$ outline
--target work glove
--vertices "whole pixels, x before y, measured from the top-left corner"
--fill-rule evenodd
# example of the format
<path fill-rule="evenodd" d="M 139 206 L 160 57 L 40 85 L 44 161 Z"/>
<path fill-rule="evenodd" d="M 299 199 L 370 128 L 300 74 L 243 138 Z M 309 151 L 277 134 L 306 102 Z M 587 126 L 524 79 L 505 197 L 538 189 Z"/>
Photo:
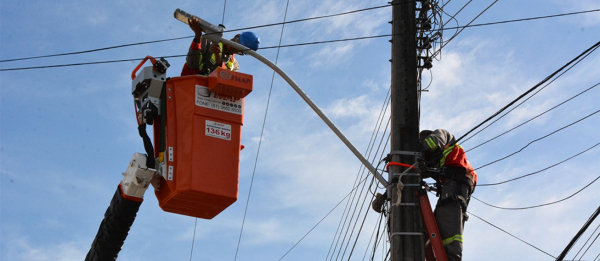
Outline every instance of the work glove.
<path fill-rule="evenodd" d="M 373 199 L 372 206 L 373 210 L 377 212 L 377 213 L 381 213 L 383 210 L 383 206 L 385 203 L 386 198 L 380 193 L 377 193 L 374 200 Z"/>

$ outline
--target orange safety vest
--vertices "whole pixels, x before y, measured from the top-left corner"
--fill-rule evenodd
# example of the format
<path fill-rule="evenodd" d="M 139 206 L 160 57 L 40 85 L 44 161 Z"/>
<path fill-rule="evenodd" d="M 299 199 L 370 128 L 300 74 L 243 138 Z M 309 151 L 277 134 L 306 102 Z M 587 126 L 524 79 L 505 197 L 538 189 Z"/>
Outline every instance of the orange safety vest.
<path fill-rule="evenodd" d="M 444 166 L 461 167 L 466 169 L 466 175 L 471 177 L 474 184 L 477 182 L 478 178 L 476 173 L 474 169 L 469 162 L 466 156 L 464 149 L 460 145 L 456 144 L 444 149 L 442 157 L 440 161 L 440 166 Z"/>

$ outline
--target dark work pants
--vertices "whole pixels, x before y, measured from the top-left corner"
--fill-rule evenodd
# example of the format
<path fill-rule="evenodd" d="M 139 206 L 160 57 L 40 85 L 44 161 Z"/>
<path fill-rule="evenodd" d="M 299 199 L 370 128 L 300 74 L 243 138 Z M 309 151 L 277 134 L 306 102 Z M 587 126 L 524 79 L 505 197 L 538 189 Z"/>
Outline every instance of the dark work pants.
<path fill-rule="evenodd" d="M 463 234 L 466 212 L 466 207 L 468 203 L 468 199 L 473 191 L 474 187 L 472 181 L 463 176 L 447 179 L 442 185 L 442 192 L 439 199 L 434 213 L 439 230 L 445 249 L 449 261 L 458 261 L 462 260 L 463 241 Z M 465 199 L 463 204 L 462 201 L 459 196 Z M 462 208 L 464 204 L 465 209 Z"/>

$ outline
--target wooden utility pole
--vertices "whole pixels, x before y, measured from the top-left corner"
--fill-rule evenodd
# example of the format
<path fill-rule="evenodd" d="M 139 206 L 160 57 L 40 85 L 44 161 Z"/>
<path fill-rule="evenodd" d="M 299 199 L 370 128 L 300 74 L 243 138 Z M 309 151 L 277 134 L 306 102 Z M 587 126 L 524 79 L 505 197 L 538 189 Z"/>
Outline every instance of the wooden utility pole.
<path fill-rule="evenodd" d="M 408 163 L 412 165 L 417 157 L 408 154 L 420 151 L 418 135 L 419 131 L 419 117 L 417 80 L 416 21 L 415 16 L 416 2 L 412 0 L 394 0 L 392 12 L 392 50 L 391 73 L 391 148 L 392 162 Z M 403 260 L 416 261 L 424 261 L 424 242 L 423 223 L 416 193 L 421 180 L 419 175 L 411 171 L 403 176 L 402 181 L 404 185 L 401 204 L 397 206 L 397 188 L 395 184 L 388 189 L 388 195 L 391 199 L 390 223 L 391 237 L 391 261 Z M 389 181 L 393 181 L 406 168 L 394 166 L 389 167 Z"/>

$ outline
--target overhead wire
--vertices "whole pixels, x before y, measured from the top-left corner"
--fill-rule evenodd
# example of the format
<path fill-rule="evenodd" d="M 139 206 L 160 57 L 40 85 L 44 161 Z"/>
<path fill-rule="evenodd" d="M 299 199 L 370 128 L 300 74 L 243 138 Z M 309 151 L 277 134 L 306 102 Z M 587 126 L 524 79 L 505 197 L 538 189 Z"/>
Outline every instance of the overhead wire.
<path fill-rule="evenodd" d="M 199 218 L 195 218 L 195 222 L 193 235 L 192 239 L 193 237 L 191 248 L 190 257 L 190 261 L 192 260 L 193 251 L 195 239 L 196 228 L 197 224 L 197 219 Z"/>
<path fill-rule="evenodd" d="M 180 37 L 159 40 L 149 41 L 127 44 L 113 46 L 87 50 L 83 51 L 71 52 L 47 55 L 17 58 L 0 60 L 0 63 L 25 60 L 63 56 L 89 53 L 132 46 L 148 44 L 191 38 L 195 36 L 186 36 Z M 439 30 L 451 30 L 474 27 L 516 22 L 550 18 L 596 12 L 600 11 L 600 9 L 592 9 L 583 11 L 544 16 L 509 20 L 494 22 L 470 25 L 446 28 L 442 28 Z M 121 62 L 144 59 L 142 58 L 135 58 L 137 59 L 123 60 L 117 60 L 100 62 L 71 64 L 58 66 L 48 66 L 0 69 L 0 71 L 6 71 L 30 69 L 36 69 L 60 67 L 67 66 L 86 65 L 111 62 Z M 386 5 L 384 6 L 380 6 L 362 9 L 331 15 L 308 18 L 286 22 L 286 24 L 311 20 L 325 18 L 363 11 L 381 8 L 390 6 Z M 275 23 L 256 26 L 223 31 L 226 32 L 233 32 L 272 26 L 283 24 L 281 23 Z M 382 37 L 388 37 L 392 35 L 386 35 L 373 36 L 366 38 L 350 38 L 346 40 L 358 40 Z M 296 45 L 288 45 L 286 46 L 279 46 L 282 47 L 292 47 Z M 174 57 L 181 57 L 186 55 L 171 56 Z M 273 48 L 277 48 L 278 46 L 266 48 L 268 49 Z M 318 42 L 322 44 L 326 42 Z"/>
<path fill-rule="evenodd" d="M 0 60 L 0 63 L 33 59 L 46 58 L 51 57 L 71 55 L 95 52 L 126 47 L 155 43 L 178 40 L 182 39 L 191 38 L 195 36 L 183 36 L 185 37 L 180 37 L 158 40 L 126 44 L 113 46 L 94 49 L 83 51 L 71 52 L 48 55 L 35 56 Z M 225 30 L 224 33 L 241 31 L 245 30 L 261 28 L 294 23 L 339 16 L 360 12 L 372 10 L 392 6 L 390 5 L 381 5 L 383 6 L 378 6 L 350 11 L 335 14 L 319 16 L 278 23 L 265 24 L 263 25 L 247 27 L 229 30 Z M 223 21 L 224 21 L 225 6 L 224 6 Z"/>
<path fill-rule="evenodd" d="M 588 251 L 598 238 L 600 236 L 600 232 L 599 234 L 597 234 L 593 241 L 590 244 L 586 250 L 582 255 L 578 261 L 581 261 L 581 257 L 582 259 Z"/>
<path fill-rule="evenodd" d="M 599 175 L 598 177 L 588 184 L 576 192 L 569 196 L 565 198 L 555 201 L 538 205 L 536 205 L 525 207 L 510 208 L 508 207 L 501 207 L 489 204 L 473 196 L 470 196 L 485 205 L 495 208 L 499 209 L 508 210 L 522 210 L 536 208 L 551 205 L 556 204 L 569 199 L 581 192 L 598 180 L 600 177 Z"/>
<path fill-rule="evenodd" d="M 464 152 L 469 152 L 500 137 L 520 127 L 549 112 L 553 110 L 570 101 L 584 93 L 600 85 L 600 83 L 598 83 L 564 101 L 545 111 L 526 121 L 502 133 L 492 138 L 473 147 L 468 150 Z"/>
<path fill-rule="evenodd" d="M 581 57 L 600 46 L 600 41 L 599 41 L 583 52 L 579 55 L 557 70 L 548 76 L 540 82 L 534 86 L 502 108 L 482 122 L 473 128 L 456 140 L 457 143 L 459 141 L 469 134 L 487 122 L 494 118 L 508 108 L 530 93 L 549 80 L 564 69 L 577 60 Z"/>
<path fill-rule="evenodd" d="M 223 12 L 221 25 L 224 25 L 224 20 L 226 8 L 226 0 L 224 0 L 224 3 Z"/>
<path fill-rule="evenodd" d="M 385 135 L 389 128 L 390 120 L 389 119 L 385 128 L 379 143 L 378 147 L 374 156 L 372 160 L 373 162 L 377 158 L 383 158 L 385 152 L 388 145 L 389 139 L 384 139 Z M 361 198 L 363 198 L 362 208 L 360 210 L 358 214 L 350 235 L 348 238 L 348 242 L 346 243 L 343 242 L 343 246 L 345 243 L 344 253 L 340 259 L 344 259 L 345 253 L 349 245 L 357 223 L 360 218 L 360 214 L 365 208 L 368 209 L 369 204 L 365 205 L 366 196 L 368 195 L 366 192 L 364 197 L 361 192 Z M 372 177 L 371 183 L 368 189 L 369 193 L 374 184 L 376 188 L 379 182 Z M 362 232 L 362 224 L 356 237 L 357 240 L 360 235 L 361 230 Z M 363 225 L 369 212 L 365 210 L 365 216 L 363 220 Z M 354 210 L 355 212 L 358 207 L 359 200 L 357 200 Z M 376 194 L 372 193 L 371 192 L 372 196 L 370 202 L 372 201 Z M 384 140 L 386 141 L 385 146 L 381 147 Z M 379 157 L 376 156 L 379 152 L 381 148 L 382 149 Z M 369 173 L 366 172 L 366 169 L 362 170 L 368 175 Z M 386 104 L 386 109 L 390 102 L 388 99 L 388 104 Z M 341 253 L 341 246 L 340 251 Z"/>
<path fill-rule="evenodd" d="M 381 225 L 383 221 L 383 216 L 384 216 L 386 212 L 382 211 L 379 215 L 378 225 L 374 227 L 372 235 L 367 245 L 367 247 L 362 260 L 364 260 L 371 249 L 371 242 L 373 242 L 373 249 L 371 253 L 374 255 L 375 252 L 380 241 L 379 237 L 380 237 L 380 233 Z M 382 234 L 381 234 L 382 237 L 384 235 Z M 373 258 L 370 259 L 373 260 Z M 374 238 L 374 243 L 373 241 Z"/>
<path fill-rule="evenodd" d="M 587 244 L 589 241 L 600 227 L 600 223 L 595 230 L 590 234 L 590 236 L 583 245 L 580 249 L 575 255 L 572 259 L 574 260 L 579 254 Z M 580 258 L 579 261 L 585 255 L 585 251 Z M 590 245 L 590 246 L 593 245 L 594 242 L 593 241 Z M 586 251 L 587 253 L 587 250 Z"/>
<path fill-rule="evenodd" d="M 495 183 L 481 184 L 477 184 L 477 187 L 486 186 L 492 186 L 504 184 L 510 182 L 536 174 L 537 174 L 544 171 L 559 165 L 576 157 L 600 145 L 600 143 L 597 143 L 591 147 L 568 158 L 564 160 L 545 168 L 538 171 L 534 172 L 514 178 L 500 182 Z"/>
<path fill-rule="evenodd" d="M 465 142 L 469 140 L 486 129 L 488 128 L 523 104 L 536 95 L 562 76 L 573 68 L 581 62 L 596 50 L 600 47 L 600 46 L 596 46 L 596 47 L 576 61 L 576 62 L 572 64 L 566 69 L 559 74 L 550 81 L 540 88 L 535 92 L 525 99 L 513 107 L 505 113 L 480 130 L 475 133 L 463 141 Z"/>
<path fill-rule="evenodd" d="M 371 156 L 377 138 L 380 132 L 383 121 L 388 108 L 390 103 L 390 98 L 391 88 L 388 88 L 388 93 L 387 91 L 386 97 L 382 106 L 376 123 L 376 127 L 374 128 L 370 139 L 367 148 L 367 159 Z M 346 225 L 347 215 L 347 210 L 349 214 L 350 199 L 347 203 L 335 233 L 327 255 L 325 259 L 327 260 L 332 249 L 337 236 L 338 240 L 337 243 L 334 244 L 336 249 L 339 242 L 338 231 L 340 231 L 340 237 L 342 232 L 339 230 L 343 219 L 345 224 L 342 227 Z M 365 173 L 364 170 L 364 166 L 361 165 L 357 174 L 355 185 L 358 180 L 360 180 Z M 389 118 L 388 123 L 384 129 L 384 133 L 382 135 L 384 136 L 387 131 L 389 124 Z M 374 156 L 373 160 L 376 158 Z M 380 144 L 381 147 L 381 141 Z"/>
<path fill-rule="evenodd" d="M 555 259 L 556 259 L 556 257 L 531 244 L 516 236 L 497 226 L 472 213 L 468 211 L 467 212 L 468 214 L 477 218 L 489 225 L 503 232 L 520 241 L 530 246 L 547 255 Z"/>
<path fill-rule="evenodd" d="M 326 218 L 343 202 L 352 194 L 354 190 L 358 189 L 358 186 L 355 186 L 349 193 L 348 192 L 344 198 L 343 198 L 316 224 L 302 237 L 278 260 L 281 260 L 290 252 L 309 234 Z M 359 182 L 359 185 L 366 181 L 367 177 Z"/>
<path fill-rule="evenodd" d="M 253 170 L 251 181 L 246 204 L 239 236 L 235 254 L 234 261 L 237 260 L 237 257 L 242 236 L 245 220 L 246 217 L 254 179 L 260 150 L 265 126 L 271 97 L 273 86 L 274 81 L 275 71 L 273 71 L 272 79 L 268 95 L 263 122 L 256 155 Z M 287 17 L 287 15 L 289 4 L 289 0 L 287 0 L 286 6 L 283 19 L 284 23 L 282 26 L 280 35 L 279 44 L 280 46 L 282 39 L 285 25 L 285 21 Z M 276 65 L 278 61 L 279 53 L 280 49 L 278 47 L 275 63 Z"/>
<path fill-rule="evenodd" d="M 556 133 L 582 121 L 600 112 L 600 110 L 598 110 L 578 120 L 560 128 L 548 134 L 534 140 L 530 142 L 520 149 L 506 156 L 488 163 L 481 166 L 477 168 L 474 169 L 476 170 L 481 169 L 485 167 L 496 163 L 504 160 L 517 154 L 521 152 L 530 145 L 536 142 L 546 138 Z"/>
<path fill-rule="evenodd" d="M 587 229 L 595 219 L 600 213 L 600 208 L 599 206 L 596 210 L 588 219 L 567 245 L 565 248 L 559 255 L 556 259 L 558 261 L 562 261 L 566 256 L 572 247 L 578 240 L 580 237 Z"/>
<path fill-rule="evenodd" d="M 364 200 L 368 194 L 362 195 L 362 191 L 359 193 L 355 193 L 355 195 L 361 194 L 361 196 L 355 197 L 350 201 L 356 202 L 353 208 L 349 209 L 345 219 L 344 224 L 336 242 L 333 253 L 338 252 L 336 260 L 340 259 L 340 255 L 342 252 L 342 248 L 347 249 L 348 246 L 354 232 L 357 223 L 360 217 L 360 214 L 364 208 Z M 385 152 L 385 148 L 387 148 L 389 140 L 389 134 L 387 139 L 383 139 L 384 135 L 383 134 L 376 152 L 373 159 L 375 159 L 381 148 L 382 142 L 384 140 L 386 140 L 386 142 L 381 151 L 381 155 L 379 157 L 381 158 Z M 358 210 L 359 202 L 360 198 L 363 198 L 363 202 L 362 207 L 358 215 L 356 217 L 356 221 L 354 218 L 357 208 Z M 351 209 L 352 209 L 352 215 L 347 223 L 348 223 L 347 228 L 345 225 Z M 372 179 L 368 190 L 369 192 L 373 184 L 377 185 L 379 182 L 373 183 L 374 180 Z M 344 230 L 346 231 L 340 245 L 341 234 Z M 348 237 L 348 233 L 354 221 L 354 225 L 351 233 Z M 389 125 L 389 121 L 385 128 L 384 133 L 388 131 Z M 363 175 L 368 175 L 369 173 L 363 168 Z M 345 256 L 345 249 L 341 259 Z M 330 260 L 334 257 L 332 253 Z M 366 184 L 367 183 L 363 184 L 363 189 Z M 340 249 L 336 250 L 338 245 Z M 346 238 L 348 238 L 348 242 L 346 242 Z M 365 215 L 369 213 L 367 212 Z M 372 193 L 374 197 L 374 194 Z"/>
<path fill-rule="evenodd" d="M 125 62 L 138 61 L 143 59 L 143 57 L 139 58 L 114 60 L 93 62 L 64 64 L 57 65 L 35 66 L 28 67 L 6 68 L 0 69 L 0 72 L 5 71 L 14 71 L 36 69 L 41 69 L 76 66 L 90 65 Z M 320 44 L 340 42 L 372 39 L 392 36 L 394 34 L 386 34 L 380 35 L 332 40 L 313 42 L 266 47 L 258 48 L 262 50 L 277 48 L 281 48 Z M 4 62 L 29 59 L 41 58 L 58 56 L 76 54 L 93 52 L 94 51 L 105 50 L 128 46 L 150 43 L 168 41 L 177 39 L 190 38 L 194 36 L 190 36 L 188 37 L 184 37 L 162 40 L 132 44 L 122 45 L 121 46 L 102 48 L 93 50 L 77 52 L 33 57 L 4 60 L 0 61 L 0 63 Z M 524 21 L 524 19 L 518 19 L 516 20 L 511 20 L 492 23 L 481 24 L 483 25 L 489 25 L 520 21 Z M 600 9 L 592 10 L 567 14 L 563 15 L 569 15 L 600 11 Z M 187 56 L 187 54 L 182 55 L 177 55 L 161 56 L 164 58 L 174 58 Z M 470 25 L 468 26 L 462 26 L 458 28 L 474 27 L 480 25 Z M 557 17 L 555 16 L 546 16 L 541 18 Z M 456 28 L 447 28 L 446 30 Z M 536 19 L 534 18 L 530 18 L 529 20 Z M 235 29 L 239 31 L 243 29 Z"/>
<path fill-rule="evenodd" d="M 464 27 L 462 28 L 448 40 L 430 57 L 434 57 L 441 52 L 442 49 L 459 34 L 473 22 L 478 18 L 496 3 L 499 0 L 494 0 L 488 7 L 481 12 L 474 18 Z"/>

